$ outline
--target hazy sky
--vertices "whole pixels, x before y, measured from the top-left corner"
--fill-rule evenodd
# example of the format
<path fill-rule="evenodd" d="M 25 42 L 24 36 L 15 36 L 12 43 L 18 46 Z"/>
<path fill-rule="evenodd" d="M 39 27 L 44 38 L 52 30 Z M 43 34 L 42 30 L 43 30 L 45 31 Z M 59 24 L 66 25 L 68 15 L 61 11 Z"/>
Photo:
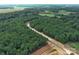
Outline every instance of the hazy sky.
<path fill-rule="evenodd" d="M 79 4 L 79 0 L 0 0 L 0 4 Z"/>

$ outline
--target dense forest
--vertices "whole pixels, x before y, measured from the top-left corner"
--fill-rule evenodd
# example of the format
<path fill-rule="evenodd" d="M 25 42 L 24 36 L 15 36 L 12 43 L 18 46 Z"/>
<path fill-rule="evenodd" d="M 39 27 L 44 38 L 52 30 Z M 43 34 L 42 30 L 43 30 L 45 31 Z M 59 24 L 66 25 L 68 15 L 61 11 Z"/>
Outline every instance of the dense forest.
<path fill-rule="evenodd" d="M 56 4 L 56 6 L 48 5 L 51 7 L 46 8 L 48 7 L 43 7 L 45 6 L 44 4 L 42 8 L 42 4 L 40 8 L 39 7 L 37 8 L 38 7 L 32 8 L 27 8 L 21 11 L 14 12 L 8 13 L 0 13 L 0 54 L 5 54 L 9 55 L 8 54 L 12 55 L 21 54 L 19 55 L 24 54 L 30 54 L 41 47 L 45 45 L 47 41 L 48 40 L 43 37 L 30 30 L 25 24 L 26 23 L 29 21 L 30 22 L 32 27 L 36 28 L 37 30 L 42 32 L 51 37 L 54 38 L 59 41 L 63 43 L 72 42 L 79 42 L 79 19 L 78 21 L 79 17 L 79 13 L 78 13 L 79 11 L 77 7 L 65 7 L 61 5 L 57 6 Z M 70 12 L 68 15 L 61 14 L 57 13 L 61 10 L 67 10 L 65 11 Z M 40 13 L 44 15 L 43 13 L 48 14 L 44 16 L 39 15 Z M 53 14 L 54 16 L 49 17 L 50 14 Z"/>
<path fill-rule="evenodd" d="M 39 20 L 36 19 L 31 22 L 31 26 L 42 32 L 43 32 L 47 35 L 51 36 L 51 37 L 56 39 L 61 42 L 64 43 L 71 41 L 76 42 L 74 41 L 79 41 L 79 19 L 78 21 L 79 16 L 73 15 L 72 16 L 70 15 L 66 16 L 61 16 L 61 18 L 54 17 L 56 18 L 52 17 L 54 18 L 50 17 L 52 18 L 48 17 L 42 17 L 37 19 Z M 41 20 L 41 18 L 42 18 L 42 19 Z"/>
<path fill-rule="evenodd" d="M 31 54 L 32 52 L 46 44 L 47 39 L 46 39 L 41 36 L 40 36 L 32 31 L 28 28 L 27 27 L 25 24 L 27 21 L 33 20 L 33 18 L 39 17 L 33 14 L 33 16 L 31 10 L 30 12 L 25 10 L 17 12 L 2 14 L 0 14 L 0 54 L 8 54 L 12 55 L 19 54 Z"/>

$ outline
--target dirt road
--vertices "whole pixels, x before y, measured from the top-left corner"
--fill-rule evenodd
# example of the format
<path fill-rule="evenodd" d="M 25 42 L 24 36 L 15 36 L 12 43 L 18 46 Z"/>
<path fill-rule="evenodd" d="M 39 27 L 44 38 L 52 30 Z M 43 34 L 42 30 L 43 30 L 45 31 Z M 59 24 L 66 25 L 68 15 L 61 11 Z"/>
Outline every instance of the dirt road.
<path fill-rule="evenodd" d="M 27 25 L 26 26 L 33 31 L 46 38 L 51 42 L 53 43 L 51 44 L 53 44 L 57 47 L 63 50 L 65 55 L 70 55 L 72 52 L 74 55 L 78 55 L 72 51 L 68 49 L 61 43 L 50 37 L 41 32 L 38 31 L 30 26 L 30 22 L 29 22 L 25 24 Z M 61 51 L 61 53 L 62 53 L 62 52 Z"/>

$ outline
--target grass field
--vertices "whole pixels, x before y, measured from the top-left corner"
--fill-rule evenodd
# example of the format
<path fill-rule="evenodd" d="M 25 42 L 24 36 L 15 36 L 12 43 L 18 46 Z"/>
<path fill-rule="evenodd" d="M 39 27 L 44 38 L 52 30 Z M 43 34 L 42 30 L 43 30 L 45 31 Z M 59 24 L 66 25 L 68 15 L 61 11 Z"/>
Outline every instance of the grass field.
<path fill-rule="evenodd" d="M 56 15 L 52 14 L 38 14 L 42 16 L 54 17 Z"/>
<path fill-rule="evenodd" d="M 65 11 L 67 10 L 59 10 L 58 14 L 68 15 L 72 12 Z"/>
<path fill-rule="evenodd" d="M 17 8 L 15 9 L 0 9 L 0 13 L 6 13 L 18 11 L 23 10 L 23 8 L 18 8 L 20 9 Z"/>
<path fill-rule="evenodd" d="M 75 43 L 70 43 L 70 45 L 71 47 L 77 49 L 75 50 L 79 50 L 79 42 L 73 42 Z"/>

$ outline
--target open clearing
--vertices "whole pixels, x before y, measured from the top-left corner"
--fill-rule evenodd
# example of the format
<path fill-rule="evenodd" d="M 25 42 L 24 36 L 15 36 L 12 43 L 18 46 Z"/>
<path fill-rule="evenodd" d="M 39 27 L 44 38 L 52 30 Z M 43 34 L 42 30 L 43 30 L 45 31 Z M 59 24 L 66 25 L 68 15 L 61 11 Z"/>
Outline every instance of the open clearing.
<path fill-rule="evenodd" d="M 61 10 L 57 13 L 59 14 L 68 15 L 73 12 L 69 12 L 65 10 Z"/>
<path fill-rule="evenodd" d="M 38 14 L 42 16 L 54 17 L 56 15 L 52 14 Z"/>
<path fill-rule="evenodd" d="M 18 11 L 25 10 L 22 8 L 18 8 L 20 9 L 17 8 L 15 9 L 0 9 L 0 13 L 6 13 Z"/>

